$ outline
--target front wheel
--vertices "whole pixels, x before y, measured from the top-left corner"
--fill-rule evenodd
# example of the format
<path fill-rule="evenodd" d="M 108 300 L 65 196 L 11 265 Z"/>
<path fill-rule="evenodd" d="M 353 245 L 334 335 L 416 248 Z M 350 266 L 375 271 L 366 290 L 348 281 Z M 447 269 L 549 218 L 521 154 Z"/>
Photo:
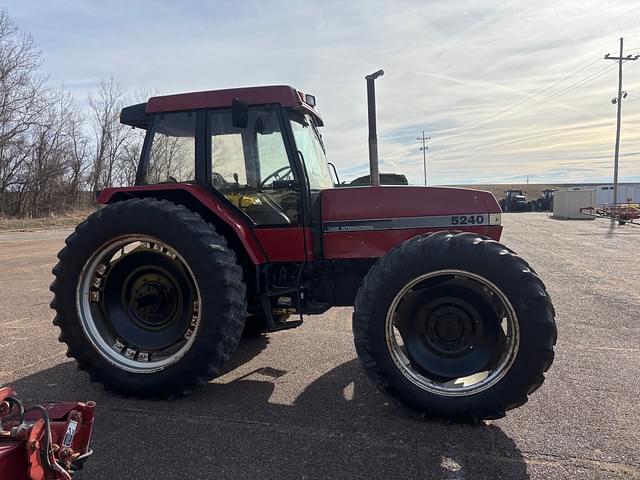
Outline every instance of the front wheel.
<path fill-rule="evenodd" d="M 543 283 L 527 263 L 499 243 L 468 233 L 440 232 L 410 239 L 389 252 L 377 262 L 365 278 L 356 298 L 353 326 L 356 349 L 366 370 L 380 388 L 416 410 L 444 418 L 477 420 L 499 418 L 508 410 L 524 404 L 530 394 L 542 384 L 545 372 L 553 361 L 556 332 L 553 307 Z"/>

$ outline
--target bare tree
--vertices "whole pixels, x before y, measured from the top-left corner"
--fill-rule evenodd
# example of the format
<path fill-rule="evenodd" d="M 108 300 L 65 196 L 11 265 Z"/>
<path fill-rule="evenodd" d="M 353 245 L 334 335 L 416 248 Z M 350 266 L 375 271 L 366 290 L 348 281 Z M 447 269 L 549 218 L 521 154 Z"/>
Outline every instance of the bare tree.
<path fill-rule="evenodd" d="M 114 185 L 125 186 L 133 186 L 135 182 L 145 131 L 138 129 L 130 131 L 118 157 L 114 170 L 113 181 Z"/>
<path fill-rule="evenodd" d="M 130 136 L 130 129 L 119 123 L 120 110 L 124 107 L 126 98 L 124 89 L 112 79 L 100 84 L 97 96 L 89 96 L 89 102 L 92 113 L 95 138 L 95 150 L 91 176 L 93 192 L 97 192 L 100 188 L 113 184 L 115 170 L 119 159 Z"/>
<path fill-rule="evenodd" d="M 44 78 L 40 73 L 42 58 L 35 46 L 31 36 L 19 33 L 6 11 L 0 9 L 0 211 L 4 210 L 7 192 L 18 189 L 20 183 L 19 178 L 22 167 L 29 157 L 30 131 L 41 115 L 43 110 L 42 93 Z"/>
<path fill-rule="evenodd" d="M 62 89 L 49 89 L 41 72 L 42 58 L 31 36 L 20 33 L 4 10 L 0 10 L 0 215 L 26 215 L 35 216 L 48 215 L 79 206 L 88 206 L 91 196 L 89 192 L 95 192 L 107 185 L 130 185 L 134 183 L 144 132 L 133 130 L 119 123 L 119 115 L 127 100 L 127 93 L 113 78 L 101 83 L 96 94 L 90 96 L 87 116 L 79 110 L 70 94 Z M 148 93 L 141 91 L 137 94 L 148 97 Z M 94 141 L 89 137 L 92 128 Z"/>
<path fill-rule="evenodd" d="M 86 121 L 84 116 L 74 104 L 69 112 L 68 126 L 69 157 L 67 175 L 68 202 L 69 206 L 77 206 L 81 201 L 80 196 L 87 186 L 87 175 L 90 165 L 90 142 L 85 132 Z"/>
<path fill-rule="evenodd" d="M 56 210 L 61 210 L 66 207 L 68 190 L 67 183 L 67 177 L 69 172 L 82 167 L 77 165 L 78 160 L 75 142 L 83 142 L 77 131 L 78 115 L 70 95 L 60 89 L 53 91 L 48 91 L 43 99 L 46 105 L 46 110 L 33 128 L 31 154 L 28 164 L 27 174 L 24 179 L 28 192 L 29 203 L 28 212 L 31 216 L 38 216 L 52 213 Z"/>

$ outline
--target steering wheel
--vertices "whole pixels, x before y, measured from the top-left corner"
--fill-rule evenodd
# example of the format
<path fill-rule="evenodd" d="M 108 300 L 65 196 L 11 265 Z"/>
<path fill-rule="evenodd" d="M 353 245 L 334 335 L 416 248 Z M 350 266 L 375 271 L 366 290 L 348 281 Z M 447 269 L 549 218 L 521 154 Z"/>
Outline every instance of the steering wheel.
<path fill-rule="evenodd" d="M 278 169 L 270 174 L 259 183 L 258 187 L 263 188 L 267 184 L 269 180 L 273 178 L 273 181 L 281 180 L 290 175 L 292 171 L 290 166 L 286 165 Z"/>

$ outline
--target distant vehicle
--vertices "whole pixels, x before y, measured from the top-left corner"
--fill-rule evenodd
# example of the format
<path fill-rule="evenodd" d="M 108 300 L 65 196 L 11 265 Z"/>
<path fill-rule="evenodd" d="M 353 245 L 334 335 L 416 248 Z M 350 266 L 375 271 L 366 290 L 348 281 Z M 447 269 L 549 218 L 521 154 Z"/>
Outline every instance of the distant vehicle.
<path fill-rule="evenodd" d="M 407 177 L 403 174 L 389 173 L 380 173 L 380 185 L 408 185 L 408 181 Z M 371 179 L 370 175 L 364 175 L 366 176 L 359 177 L 348 183 L 344 183 L 343 186 L 367 186 L 371 184 Z"/>
<path fill-rule="evenodd" d="M 529 211 L 546 212 L 553 210 L 553 202 L 554 194 L 558 189 L 546 189 L 541 192 L 541 196 L 538 198 L 529 202 Z"/>
<path fill-rule="evenodd" d="M 500 206 L 504 212 L 512 212 L 514 211 L 519 212 L 526 211 L 530 211 L 530 206 L 527 202 L 525 196 L 521 190 L 511 189 L 505 191 L 505 197 L 499 201 Z"/>

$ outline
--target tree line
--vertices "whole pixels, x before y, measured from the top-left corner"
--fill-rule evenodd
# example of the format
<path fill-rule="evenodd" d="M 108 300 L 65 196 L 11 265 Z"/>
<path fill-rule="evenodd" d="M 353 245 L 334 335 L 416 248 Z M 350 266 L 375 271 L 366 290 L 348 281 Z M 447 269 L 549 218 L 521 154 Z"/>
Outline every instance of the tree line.
<path fill-rule="evenodd" d="M 96 192 L 108 185 L 132 185 L 135 180 L 136 169 L 142 142 L 142 132 L 120 124 L 119 113 L 126 104 L 135 103 L 121 86 L 112 79 L 102 82 L 95 93 L 89 95 L 87 108 L 83 109 L 78 106 L 71 94 L 62 87 L 51 86 L 42 70 L 43 58 L 31 35 L 20 32 L 5 10 L 0 12 L 0 216 L 38 217 L 91 207 Z"/>

